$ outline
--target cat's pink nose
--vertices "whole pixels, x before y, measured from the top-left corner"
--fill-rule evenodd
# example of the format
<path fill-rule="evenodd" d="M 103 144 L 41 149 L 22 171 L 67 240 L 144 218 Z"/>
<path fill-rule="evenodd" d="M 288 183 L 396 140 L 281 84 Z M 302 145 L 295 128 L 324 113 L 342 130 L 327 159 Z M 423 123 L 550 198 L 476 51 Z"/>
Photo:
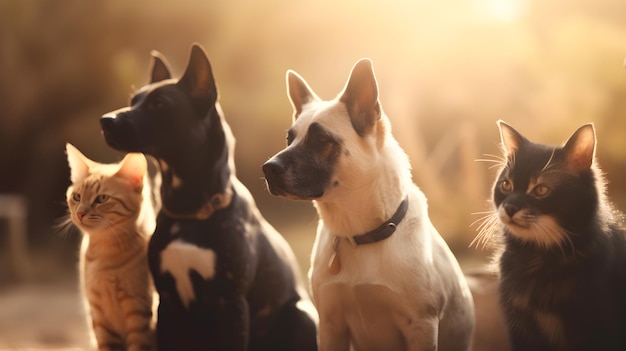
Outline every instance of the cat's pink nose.
<path fill-rule="evenodd" d="M 77 218 L 78 216 L 79 220 L 83 220 L 81 219 L 85 216 L 85 212 L 77 212 Z"/>

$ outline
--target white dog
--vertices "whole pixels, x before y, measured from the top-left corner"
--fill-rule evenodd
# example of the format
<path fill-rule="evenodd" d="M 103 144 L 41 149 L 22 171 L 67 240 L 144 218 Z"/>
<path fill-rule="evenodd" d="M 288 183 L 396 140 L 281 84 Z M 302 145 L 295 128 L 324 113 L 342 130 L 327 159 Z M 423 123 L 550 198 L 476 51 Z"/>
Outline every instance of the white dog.
<path fill-rule="evenodd" d="M 309 273 L 313 297 L 320 315 L 318 338 L 319 350 L 468 350 L 474 326 L 474 313 L 472 297 L 456 259 L 428 218 L 426 197 L 412 181 L 408 157 L 391 134 L 390 124 L 378 101 L 378 88 L 370 59 L 363 59 L 356 63 L 344 90 L 335 100 L 322 101 L 299 75 L 292 71 L 287 72 L 288 93 L 294 110 L 293 124 L 287 135 L 288 146 L 268 161 L 263 168 L 270 193 L 292 199 L 312 199 L 320 217 Z"/>

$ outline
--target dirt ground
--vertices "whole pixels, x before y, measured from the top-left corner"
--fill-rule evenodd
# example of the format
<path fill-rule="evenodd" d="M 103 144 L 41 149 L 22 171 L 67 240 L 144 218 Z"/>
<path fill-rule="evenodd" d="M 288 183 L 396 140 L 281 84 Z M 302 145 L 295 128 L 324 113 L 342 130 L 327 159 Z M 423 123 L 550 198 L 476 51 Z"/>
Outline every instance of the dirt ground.
<path fill-rule="evenodd" d="M 8 258 L 8 250 L 2 246 L 2 240 L 0 240 L 0 351 L 9 350 L 50 351 L 88 350 L 88 330 L 77 280 L 73 253 L 67 258 L 68 264 L 60 264 L 59 254 L 48 254 L 38 251 L 31 251 L 27 259 L 30 264 L 30 274 L 20 283 L 15 279 L 6 278 L 10 276 L 15 278 L 15 270 Z M 296 234 L 286 237 L 296 254 L 304 279 L 308 267 L 309 253 L 313 243 L 314 221 L 309 221 L 307 225 L 285 231 Z"/>
<path fill-rule="evenodd" d="M 88 350 L 87 326 L 76 283 L 68 283 L 32 284 L 17 285 L 0 289 L 0 350 Z"/>

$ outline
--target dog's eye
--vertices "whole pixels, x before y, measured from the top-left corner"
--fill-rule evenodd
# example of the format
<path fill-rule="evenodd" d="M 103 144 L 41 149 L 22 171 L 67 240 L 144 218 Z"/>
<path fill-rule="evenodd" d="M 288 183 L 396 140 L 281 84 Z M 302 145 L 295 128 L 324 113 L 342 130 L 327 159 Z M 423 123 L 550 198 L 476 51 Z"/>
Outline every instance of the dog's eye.
<path fill-rule="evenodd" d="M 162 109 L 164 106 L 165 108 L 166 103 L 165 99 L 159 96 L 154 96 L 156 97 L 151 98 L 149 102 L 148 103 L 148 107 L 153 110 L 155 110 Z"/>
<path fill-rule="evenodd" d="M 325 144 L 331 141 L 330 137 L 324 134 L 321 134 L 317 136 L 317 143 L 321 144 Z"/>
<path fill-rule="evenodd" d="M 308 131 L 306 138 L 306 143 L 311 147 L 321 150 L 326 148 L 335 141 L 331 133 L 330 133 L 319 125 L 318 123 L 312 123 Z"/>
<path fill-rule="evenodd" d="M 326 147 L 333 140 L 331 136 L 325 133 L 318 133 L 311 138 L 312 143 L 311 145 L 318 147 Z"/>
<path fill-rule="evenodd" d="M 293 131 L 289 130 L 287 133 L 286 139 L 287 141 L 287 146 L 291 145 L 295 137 Z"/>

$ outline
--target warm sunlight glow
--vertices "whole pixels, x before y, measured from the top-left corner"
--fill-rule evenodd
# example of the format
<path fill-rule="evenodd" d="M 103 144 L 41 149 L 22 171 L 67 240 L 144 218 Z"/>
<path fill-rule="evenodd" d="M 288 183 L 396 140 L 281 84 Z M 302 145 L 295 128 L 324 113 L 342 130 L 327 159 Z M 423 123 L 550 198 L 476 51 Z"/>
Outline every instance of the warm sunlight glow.
<path fill-rule="evenodd" d="M 511 22 L 522 16 L 525 10 L 525 0 L 478 0 L 477 3 L 478 10 L 485 16 L 500 22 Z"/>

